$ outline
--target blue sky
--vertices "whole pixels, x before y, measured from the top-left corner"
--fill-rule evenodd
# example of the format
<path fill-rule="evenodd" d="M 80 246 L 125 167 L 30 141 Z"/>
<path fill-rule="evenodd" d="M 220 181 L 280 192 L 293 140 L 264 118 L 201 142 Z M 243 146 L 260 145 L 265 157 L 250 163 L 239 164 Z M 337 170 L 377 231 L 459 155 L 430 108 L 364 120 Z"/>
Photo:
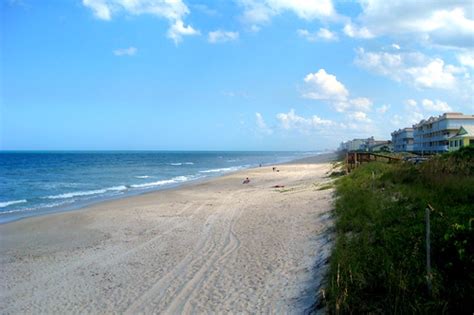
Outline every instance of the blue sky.
<path fill-rule="evenodd" d="M 448 111 L 458 111 L 474 115 L 473 73 L 474 65 L 474 9 L 471 1 L 362 0 L 358 1 L 305 0 L 217 0 L 213 1 L 159 0 L 76 0 L 65 1 L 1 0 L 0 150 L 45 149 L 268 150 L 315 150 L 336 148 L 340 141 L 365 136 L 388 139 L 392 130 L 408 126 L 422 119 Z"/>

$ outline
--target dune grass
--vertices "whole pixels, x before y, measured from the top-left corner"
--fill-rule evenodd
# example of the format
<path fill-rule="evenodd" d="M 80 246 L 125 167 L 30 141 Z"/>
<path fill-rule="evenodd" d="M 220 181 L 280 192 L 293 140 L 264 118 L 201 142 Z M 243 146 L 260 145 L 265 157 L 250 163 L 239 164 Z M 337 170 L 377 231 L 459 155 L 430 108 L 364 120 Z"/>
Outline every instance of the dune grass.
<path fill-rule="evenodd" d="M 337 180 L 336 187 L 336 243 L 330 261 L 330 267 L 324 296 L 326 305 L 330 313 L 387 313 L 391 314 L 418 313 L 473 313 L 474 306 L 474 148 L 467 148 L 458 152 L 439 156 L 422 165 L 398 164 L 368 163 L 356 169 L 352 173 Z M 429 203 L 436 210 L 431 213 L 431 231 L 432 289 L 428 290 L 427 282 L 425 242 L 425 209 Z"/>

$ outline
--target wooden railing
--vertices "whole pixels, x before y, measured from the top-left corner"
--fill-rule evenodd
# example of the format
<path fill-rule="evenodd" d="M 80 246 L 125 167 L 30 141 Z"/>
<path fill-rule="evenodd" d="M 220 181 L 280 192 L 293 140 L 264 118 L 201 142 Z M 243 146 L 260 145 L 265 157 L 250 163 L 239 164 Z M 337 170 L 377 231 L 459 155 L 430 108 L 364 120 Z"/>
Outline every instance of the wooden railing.
<path fill-rule="evenodd" d="M 388 163 L 392 163 L 401 161 L 401 158 L 381 154 L 369 152 L 347 152 L 345 162 L 347 168 L 347 172 L 349 172 L 363 163 L 367 163 L 375 161 L 384 161 Z"/>

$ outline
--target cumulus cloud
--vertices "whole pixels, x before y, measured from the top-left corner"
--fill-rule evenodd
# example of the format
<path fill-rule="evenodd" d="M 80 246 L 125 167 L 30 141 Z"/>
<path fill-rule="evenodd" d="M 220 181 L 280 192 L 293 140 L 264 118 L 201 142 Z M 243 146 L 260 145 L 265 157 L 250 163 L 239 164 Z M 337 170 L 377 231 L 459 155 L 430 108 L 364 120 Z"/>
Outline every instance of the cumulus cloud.
<path fill-rule="evenodd" d="M 273 130 L 269 127 L 268 126 L 264 120 L 262 115 L 261 114 L 257 112 L 256 115 L 256 123 L 259 131 L 265 134 L 269 135 L 273 134 Z"/>
<path fill-rule="evenodd" d="M 250 24 L 254 31 L 258 31 L 259 25 L 268 24 L 272 17 L 279 15 L 285 12 L 291 12 L 295 14 L 300 18 L 308 21 L 316 19 L 327 19 L 335 17 L 336 13 L 333 4 L 331 0 L 236 0 L 244 9 L 242 18 L 246 23 Z"/>
<path fill-rule="evenodd" d="M 339 40 L 337 34 L 325 28 L 321 28 L 316 32 L 311 32 L 306 29 L 299 29 L 297 30 L 297 34 L 301 37 L 311 42 L 322 41 L 335 41 Z"/>
<path fill-rule="evenodd" d="M 220 30 L 215 30 L 217 31 L 212 31 L 208 33 L 208 41 L 211 43 L 219 43 L 237 40 L 239 37 L 239 33 L 237 32 L 226 31 Z"/>
<path fill-rule="evenodd" d="M 132 56 L 136 54 L 138 50 L 134 47 L 127 47 L 129 48 L 125 48 L 117 49 L 113 51 L 114 55 L 119 56 Z"/>
<path fill-rule="evenodd" d="M 365 112 L 357 111 L 355 112 L 348 113 L 348 117 L 353 120 L 360 122 L 371 122 L 371 118 L 370 120 Z"/>
<path fill-rule="evenodd" d="M 389 1 L 369 0 L 359 0 L 362 11 L 360 15 L 356 18 L 358 26 L 355 28 L 365 29 L 374 36 L 392 35 L 403 36 L 416 36 L 419 40 L 439 46 L 463 48 L 474 46 L 474 25 L 472 5 L 472 0 L 443 1 L 435 0 L 416 1 L 410 0 L 393 0 Z"/>
<path fill-rule="evenodd" d="M 445 102 L 438 100 L 423 99 L 421 103 L 424 109 L 428 111 L 435 112 L 448 112 L 452 111 L 452 108 Z"/>
<path fill-rule="evenodd" d="M 406 81 L 415 86 L 421 88 L 452 89 L 457 86 L 459 78 L 463 77 L 465 73 L 465 69 L 448 64 L 440 58 L 432 58 L 418 52 L 398 52 L 394 53 L 385 51 L 369 52 L 359 47 L 356 55 L 355 64 L 367 70 L 390 78 L 396 81 Z"/>
<path fill-rule="evenodd" d="M 350 100 L 350 102 L 353 106 L 355 109 L 366 112 L 371 110 L 373 103 L 370 99 L 364 97 L 360 97 L 358 98 L 357 98 Z"/>
<path fill-rule="evenodd" d="M 311 116 L 313 117 L 307 118 L 303 117 L 296 114 L 294 109 L 292 109 L 287 113 L 281 113 L 277 114 L 277 119 L 280 123 L 281 127 L 286 130 L 294 129 L 301 132 L 308 132 L 312 130 L 318 130 L 326 128 L 335 125 L 334 121 L 323 119 L 316 115 Z"/>
<path fill-rule="evenodd" d="M 172 39 L 177 43 L 182 40 L 182 36 L 193 35 L 200 34 L 197 30 L 193 29 L 190 25 L 186 26 L 184 23 L 184 17 L 190 13 L 189 9 L 182 0 L 102 0 L 82 0 L 83 5 L 89 8 L 98 19 L 107 20 L 111 20 L 113 16 L 123 13 L 131 15 L 138 15 L 147 14 L 166 19 L 169 21 L 170 25 L 168 32 L 168 37 Z"/>
<path fill-rule="evenodd" d="M 353 38 L 357 38 L 368 39 L 375 37 L 372 33 L 368 28 L 364 27 L 359 27 L 351 23 L 347 23 L 343 29 L 344 33 L 348 36 Z"/>
<path fill-rule="evenodd" d="M 348 98 L 349 94 L 348 90 L 346 88 L 342 83 L 338 81 L 335 75 L 329 74 L 323 69 L 321 69 L 317 72 L 308 74 L 304 79 L 304 82 L 307 84 L 308 90 L 303 96 L 307 98 L 319 100 L 329 100 L 344 101 Z"/>
<path fill-rule="evenodd" d="M 198 35 L 201 33 L 190 26 L 190 25 L 186 26 L 182 20 L 176 20 L 174 24 L 170 27 L 167 33 L 168 38 L 172 39 L 175 43 L 176 44 L 177 44 L 182 41 L 182 37 L 185 36 Z"/>
<path fill-rule="evenodd" d="M 370 111 L 372 106 L 372 101 L 365 97 L 349 98 L 349 92 L 342 82 L 338 81 L 335 75 L 327 73 L 323 68 L 314 73 L 309 73 L 304 79 L 305 84 L 306 84 L 304 93 L 301 95 L 305 98 L 316 100 L 320 100 L 328 102 L 339 112 L 344 112 L 349 110 L 364 111 L 362 112 Z"/>

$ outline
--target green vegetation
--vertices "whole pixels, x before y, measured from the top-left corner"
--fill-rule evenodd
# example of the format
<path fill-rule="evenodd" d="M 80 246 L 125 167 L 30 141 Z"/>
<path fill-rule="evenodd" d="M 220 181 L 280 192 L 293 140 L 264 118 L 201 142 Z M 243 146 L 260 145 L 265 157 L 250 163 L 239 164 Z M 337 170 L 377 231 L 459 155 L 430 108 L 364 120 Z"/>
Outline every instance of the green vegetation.
<path fill-rule="evenodd" d="M 336 219 L 336 243 L 331 257 L 324 302 L 330 313 L 466 313 L 473 314 L 474 305 L 474 148 L 465 148 L 460 151 L 442 155 L 420 165 L 413 165 L 408 163 L 386 164 L 376 162 L 363 165 L 347 176 L 342 177 L 336 181 L 337 196 L 335 213 Z M 431 213 L 431 242 L 432 290 L 428 290 L 427 282 L 425 240 L 425 209 L 429 203 L 436 210 Z"/>

